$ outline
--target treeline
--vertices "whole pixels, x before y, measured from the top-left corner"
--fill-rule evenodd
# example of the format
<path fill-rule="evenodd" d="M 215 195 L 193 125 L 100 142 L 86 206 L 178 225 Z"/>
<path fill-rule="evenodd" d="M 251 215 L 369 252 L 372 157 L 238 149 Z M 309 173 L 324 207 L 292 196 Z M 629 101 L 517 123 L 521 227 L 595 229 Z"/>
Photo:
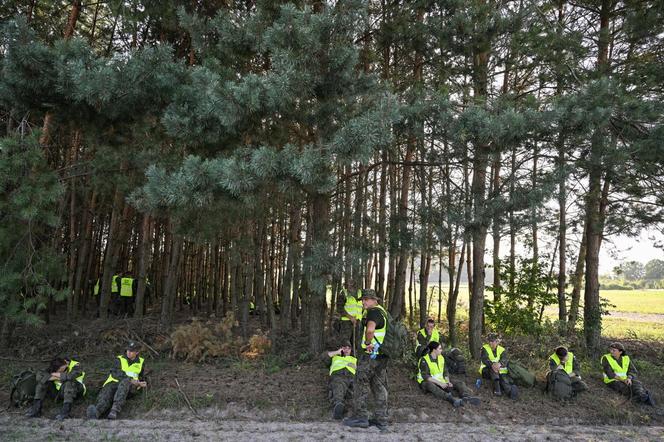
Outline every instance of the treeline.
<path fill-rule="evenodd" d="M 191 314 L 235 314 L 246 334 L 250 301 L 273 333 L 305 332 L 313 352 L 322 350 L 325 325 L 331 323 L 339 290 L 347 280 L 376 289 L 395 318 L 405 316 L 409 276 L 420 290 L 413 298 L 423 323 L 429 306 L 427 283 L 436 264 L 448 275 L 446 315 L 452 341 L 457 339 L 456 313 L 461 270 L 469 273 L 469 346 L 477 357 L 485 318 L 485 285 L 494 286 L 493 309 L 505 294 L 532 309 L 530 294 L 519 292 L 517 244 L 529 245 L 528 267 L 552 283 L 545 288 L 556 296 L 561 334 L 573 330 L 582 314 L 587 346 L 597 351 L 600 338 L 599 253 L 603 237 L 661 225 L 664 192 L 663 57 L 664 7 L 661 2 L 589 1 L 370 1 L 222 2 L 213 0 L 177 1 L 8 1 L 1 4 L 0 153 L 0 233 L 2 341 L 8 343 L 15 324 L 66 309 L 67 320 L 107 313 L 113 274 L 130 273 L 138 280 L 135 316 L 156 310 L 167 326 L 179 310 Z M 493 281 L 485 281 L 485 266 L 493 265 Z M 102 282 L 98 296 L 93 295 L 96 278 Z"/>

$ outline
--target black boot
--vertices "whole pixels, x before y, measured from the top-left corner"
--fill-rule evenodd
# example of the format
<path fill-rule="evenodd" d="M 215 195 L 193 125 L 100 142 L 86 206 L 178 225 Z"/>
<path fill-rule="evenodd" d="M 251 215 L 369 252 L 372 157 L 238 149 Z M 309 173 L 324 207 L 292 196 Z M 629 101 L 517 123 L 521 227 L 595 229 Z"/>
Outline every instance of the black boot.
<path fill-rule="evenodd" d="M 500 387 L 500 382 L 499 380 L 495 380 L 494 383 L 494 395 L 497 396 L 502 396 L 501 385 Z"/>
<path fill-rule="evenodd" d="M 645 404 L 655 407 L 656 405 L 655 401 L 653 397 L 652 393 L 649 392 L 645 401 L 644 400 Z"/>
<path fill-rule="evenodd" d="M 33 402 L 31 407 L 25 415 L 27 417 L 33 418 L 38 417 L 41 415 L 42 405 L 42 400 L 40 399 L 35 399 Z"/>
<path fill-rule="evenodd" d="M 56 415 L 55 419 L 59 421 L 63 421 L 64 419 L 69 418 L 72 406 L 72 403 L 64 403 L 61 412 L 57 415 Z"/>

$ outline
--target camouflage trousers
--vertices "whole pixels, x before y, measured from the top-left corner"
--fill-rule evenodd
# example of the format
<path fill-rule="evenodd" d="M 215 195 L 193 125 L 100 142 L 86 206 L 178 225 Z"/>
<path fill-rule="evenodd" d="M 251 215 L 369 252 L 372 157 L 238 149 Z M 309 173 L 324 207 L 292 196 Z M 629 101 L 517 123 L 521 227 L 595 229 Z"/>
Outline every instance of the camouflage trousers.
<path fill-rule="evenodd" d="M 484 367 L 482 371 L 482 377 L 485 379 L 490 379 L 494 385 L 492 385 L 492 389 L 498 382 L 503 392 L 509 392 L 513 383 L 511 377 L 507 374 L 500 374 L 495 372 L 489 367 Z"/>
<path fill-rule="evenodd" d="M 436 397 L 453 403 L 454 397 L 454 393 L 461 398 L 466 398 L 471 396 L 471 391 L 463 381 L 456 381 L 452 380 L 453 387 L 444 389 L 432 382 L 424 381 L 419 385 L 424 391 L 432 394 Z"/>
<path fill-rule="evenodd" d="M 55 399 L 62 398 L 64 403 L 73 403 L 77 397 L 83 396 L 84 392 L 84 386 L 76 380 L 66 381 L 62 383 L 60 390 L 57 390 L 54 381 L 49 380 L 50 378 L 50 373 L 44 372 L 38 372 L 36 376 L 36 387 L 34 399 L 42 400 L 43 401 L 47 396 Z"/>
<path fill-rule="evenodd" d="M 330 401 L 333 406 L 339 403 L 344 403 L 346 395 L 353 383 L 355 377 L 345 369 L 340 372 L 336 372 L 331 375 L 329 383 L 330 397 Z"/>
<path fill-rule="evenodd" d="M 136 392 L 137 388 L 132 385 L 129 378 L 126 378 L 118 382 L 110 382 L 102 387 L 97 399 L 96 409 L 100 416 L 104 414 L 112 408 L 117 412 L 121 411 L 127 399 L 133 395 Z"/>
<path fill-rule="evenodd" d="M 369 354 L 364 353 L 359 357 L 353 389 L 353 396 L 354 416 L 358 418 L 368 418 L 368 398 L 370 390 L 373 394 L 375 403 L 375 410 L 374 415 L 376 420 L 382 424 L 387 424 L 388 411 L 387 406 L 388 393 L 387 388 L 387 372 L 388 358 L 384 358 L 371 359 Z"/>
<path fill-rule="evenodd" d="M 611 389 L 618 392 L 623 395 L 627 397 L 631 397 L 634 401 L 639 402 L 645 402 L 648 400 L 649 394 L 641 382 L 637 380 L 632 380 L 632 384 L 630 386 L 623 382 L 619 381 L 615 381 L 607 384 Z"/>

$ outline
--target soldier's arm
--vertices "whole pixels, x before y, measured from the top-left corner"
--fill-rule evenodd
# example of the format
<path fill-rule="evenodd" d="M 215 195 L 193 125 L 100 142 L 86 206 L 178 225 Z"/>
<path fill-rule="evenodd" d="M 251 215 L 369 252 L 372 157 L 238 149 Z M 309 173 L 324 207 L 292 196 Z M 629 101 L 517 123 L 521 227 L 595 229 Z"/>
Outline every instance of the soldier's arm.
<path fill-rule="evenodd" d="M 111 376 L 119 381 L 124 379 L 128 377 L 124 371 L 122 370 L 121 365 L 119 358 L 116 358 L 113 365 L 111 369 Z"/>
<path fill-rule="evenodd" d="M 417 335 L 417 339 L 418 345 L 425 346 L 428 344 L 428 340 L 426 336 L 422 336 L 422 334 L 418 331 Z"/>
<path fill-rule="evenodd" d="M 504 349 L 503 353 L 502 353 L 499 361 L 502 367 L 506 367 L 508 364 L 509 360 L 508 355 L 508 351 Z"/>
<path fill-rule="evenodd" d="M 428 381 L 431 377 L 430 372 L 428 365 L 425 360 L 422 357 L 419 361 L 419 369 L 421 374 L 424 381 Z"/>
<path fill-rule="evenodd" d="M 627 377 L 630 379 L 636 379 L 638 372 L 633 360 L 630 360 L 630 363 L 627 372 Z"/>
<path fill-rule="evenodd" d="M 580 365 L 578 361 L 578 357 L 577 359 L 576 355 L 573 359 L 572 369 L 574 373 L 578 376 L 580 376 L 581 375 L 580 370 Z"/>
<path fill-rule="evenodd" d="M 487 351 L 483 348 L 481 350 L 480 359 L 482 363 L 486 366 L 491 366 L 492 363 L 489 359 Z"/>
<path fill-rule="evenodd" d="M 62 382 L 73 380 L 80 376 L 83 372 L 80 362 L 76 366 L 75 365 L 70 373 L 66 372 L 61 373 L 60 378 Z"/>
<path fill-rule="evenodd" d="M 551 371 L 555 371 L 556 370 L 558 366 L 552 358 L 549 358 L 549 368 Z"/>
<path fill-rule="evenodd" d="M 324 363 L 326 367 L 330 367 L 332 359 L 334 351 L 323 351 L 320 356 L 320 361 Z"/>

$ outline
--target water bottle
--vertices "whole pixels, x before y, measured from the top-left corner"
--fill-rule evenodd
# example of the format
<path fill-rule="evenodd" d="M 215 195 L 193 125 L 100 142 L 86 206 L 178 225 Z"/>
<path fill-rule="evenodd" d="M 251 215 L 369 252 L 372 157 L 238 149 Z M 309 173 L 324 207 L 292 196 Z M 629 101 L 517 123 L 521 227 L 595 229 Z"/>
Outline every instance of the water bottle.
<path fill-rule="evenodd" d="M 475 383 L 475 388 L 479 390 L 480 389 L 482 384 L 482 380 L 481 378 L 477 378 L 476 382 Z"/>
<path fill-rule="evenodd" d="M 373 350 L 370 356 L 371 359 L 376 359 L 376 358 L 379 353 L 380 343 L 376 342 L 373 345 Z"/>

